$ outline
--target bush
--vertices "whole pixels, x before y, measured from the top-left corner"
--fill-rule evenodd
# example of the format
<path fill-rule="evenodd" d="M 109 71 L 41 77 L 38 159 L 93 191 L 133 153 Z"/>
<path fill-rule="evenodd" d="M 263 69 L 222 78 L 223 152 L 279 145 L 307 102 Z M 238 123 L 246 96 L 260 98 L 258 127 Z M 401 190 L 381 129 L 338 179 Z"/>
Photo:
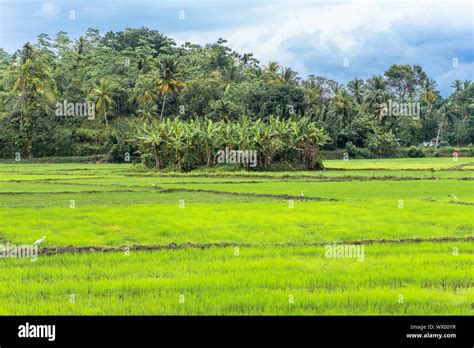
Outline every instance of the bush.
<path fill-rule="evenodd" d="M 80 156 L 87 156 L 103 154 L 104 150 L 103 152 L 102 146 L 98 145 L 82 144 L 81 144 L 77 146 L 77 154 Z"/>
<path fill-rule="evenodd" d="M 346 149 L 348 153 L 351 158 L 362 159 L 368 159 L 373 157 L 370 151 L 366 148 L 361 148 L 356 146 L 350 141 L 346 143 Z"/>
<path fill-rule="evenodd" d="M 382 133 L 380 134 L 374 134 L 370 135 L 366 142 L 367 147 L 371 152 L 373 154 L 377 156 L 390 157 L 396 157 L 398 153 L 399 145 L 398 141 L 395 136 L 391 133 Z"/>
<path fill-rule="evenodd" d="M 467 153 L 470 155 L 468 156 L 474 157 L 474 145 L 470 144 L 467 148 Z"/>
<path fill-rule="evenodd" d="M 10 127 L 4 127 L 3 124 L 0 128 L 0 158 L 9 159 L 14 159 L 16 152 L 22 152 L 19 151 L 20 145 L 20 138 L 17 131 L 16 131 Z"/>
<path fill-rule="evenodd" d="M 449 143 L 447 141 L 443 140 L 439 142 L 438 147 L 448 147 L 449 145 Z"/>
<path fill-rule="evenodd" d="M 424 157 L 424 152 L 422 148 L 420 147 L 412 146 L 408 149 L 407 154 L 408 156 L 414 158 Z"/>

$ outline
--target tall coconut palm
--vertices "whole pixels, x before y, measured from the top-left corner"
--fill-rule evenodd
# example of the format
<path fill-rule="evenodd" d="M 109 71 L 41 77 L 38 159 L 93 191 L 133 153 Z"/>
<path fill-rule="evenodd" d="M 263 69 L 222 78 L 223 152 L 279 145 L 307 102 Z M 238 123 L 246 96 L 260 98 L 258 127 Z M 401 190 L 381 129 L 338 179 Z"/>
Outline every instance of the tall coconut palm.
<path fill-rule="evenodd" d="M 355 98 L 356 101 L 360 106 L 363 102 L 363 97 L 362 92 L 364 84 L 364 80 L 357 78 L 355 78 L 355 79 L 349 82 L 347 86 L 349 90 Z"/>
<path fill-rule="evenodd" d="M 13 114 L 18 111 L 20 115 L 19 119 L 20 125 L 20 129 L 26 141 L 26 151 L 29 158 L 33 157 L 32 150 L 33 145 L 32 132 L 34 125 L 34 115 L 38 115 L 38 111 L 48 112 L 51 104 L 54 100 L 54 95 L 56 91 L 56 87 L 50 69 L 40 58 L 37 53 L 31 45 L 28 43 L 24 45 L 20 54 L 20 60 L 13 63 L 13 66 L 16 79 L 11 90 L 19 96 L 6 122 L 8 124 Z"/>
<path fill-rule="evenodd" d="M 390 97 L 387 88 L 387 81 L 381 76 L 375 76 L 369 79 L 368 79 L 364 89 L 364 97 L 367 109 L 376 117 L 380 118 L 382 125 L 385 123 L 386 119 L 381 113 L 383 108 L 382 104 L 388 102 Z"/>
<path fill-rule="evenodd" d="M 96 98 L 96 107 L 98 111 L 104 115 L 105 122 L 107 127 L 109 126 L 107 115 L 107 112 L 113 102 L 113 96 L 116 96 L 114 91 L 115 87 L 111 80 L 105 78 L 101 78 L 97 86 L 93 88 L 91 95 L 94 98 Z"/>
<path fill-rule="evenodd" d="M 335 96 L 336 96 L 339 91 L 343 86 L 343 85 L 338 82 L 334 80 L 327 80 L 328 90 L 329 94 L 334 97 Z"/>
<path fill-rule="evenodd" d="M 254 77 L 258 80 L 263 80 L 265 75 L 265 72 L 261 67 L 257 66 L 258 67 L 254 67 L 250 70 Z"/>
<path fill-rule="evenodd" d="M 265 72 L 267 76 L 267 80 L 269 84 L 277 84 L 282 82 L 281 76 L 279 73 L 280 65 L 275 61 L 270 61 L 265 68 Z"/>
<path fill-rule="evenodd" d="M 346 125 L 350 123 L 351 118 L 354 111 L 354 105 L 353 96 L 348 93 L 345 89 L 340 89 L 332 100 L 331 103 L 337 114 L 340 114 L 342 117 L 343 125 Z"/>
<path fill-rule="evenodd" d="M 280 67 L 280 65 L 275 61 L 270 61 L 265 68 L 266 71 L 271 74 L 277 74 Z"/>
<path fill-rule="evenodd" d="M 311 88 L 305 88 L 304 93 L 304 98 L 306 106 L 306 110 L 305 115 L 313 119 L 320 116 L 322 108 L 323 101 L 322 94 L 322 90 L 320 86 L 316 86 Z"/>
<path fill-rule="evenodd" d="M 295 71 L 288 67 L 281 69 L 281 78 L 284 83 L 293 84 L 298 82 L 298 75 Z"/>
<path fill-rule="evenodd" d="M 143 121 L 152 121 L 155 115 L 157 115 L 156 108 L 156 104 L 157 96 L 155 92 L 155 86 L 152 80 L 144 78 L 140 78 L 136 84 L 134 89 L 134 93 L 130 99 L 131 102 L 136 101 L 139 108 L 137 113 Z"/>
<path fill-rule="evenodd" d="M 433 79 L 429 78 L 427 78 L 424 83 L 422 87 L 422 99 L 423 99 L 427 102 L 428 106 L 427 112 L 430 113 L 432 109 L 432 105 L 435 103 L 438 98 L 438 95 L 436 90 L 437 84 Z"/>
<path fill-rule="evenodd" d="M 165 104 L 167 95 L 170 94 L 174 96 L 177 96 L 181 90 L 185 89 L 185 83 L 179 80 L 180 73 L 179 69 L 177 65 L 173 59 L 165 59 L 158 63 L 160 72 L 158 77 L 155 81 L 155 85 L 156 89 L 163 97 L 163 102 L 161 111 L 160 116 L 160 121 L 162 121 Z"/>
<path fill-rule="evenodd" d="M 455 80 L 451 86 L 454 90 L 455 94 L 459 95 L 463 89 L 464 87 L 463 81 L 459 80 Z"/>
<path fill-rule="evenodd" d="M 137 115 L 141 121 L 142 122 L 153 122 L 158 114 L 156 105 L 154 104 L 145 104 L 137 110 Z"/>
<path fill-rule="evenodd" d="M 134 97 L 139 106 L 142 107 L 152 104 L 156 101 L 157 97 L 155 86 L 151 79 L 140 78 L 134 88 L 135 92 Z"/>

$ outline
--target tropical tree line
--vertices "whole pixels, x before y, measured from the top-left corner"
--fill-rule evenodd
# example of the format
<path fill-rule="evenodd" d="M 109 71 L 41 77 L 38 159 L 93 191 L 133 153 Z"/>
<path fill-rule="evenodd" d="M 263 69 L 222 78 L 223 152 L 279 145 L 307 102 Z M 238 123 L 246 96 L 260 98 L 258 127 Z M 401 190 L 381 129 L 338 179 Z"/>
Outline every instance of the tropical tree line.
<path fill-rule="evenodd" d="M 61 31 L 53 38 L 41 33 L 35 43 L 28 43 L 11 55 L 0 49 L 0 157 L 11 158 L 17 153 L 29 157 L 107 154 L 111 160 L 122 160 L 124 151 L 138 155 L 135 145 L 137 130 L 146 125 L 157 130 L 177 118 L 182 125 L 207 122 L 237 125 L 245 122 L 269 125 L 276 120 L 305 121 L 324 131 L 328 138 L 323 150 L 346 149 L 359 156 L 395 156 L 400 147 L 417 146 L 427 142 L 436 147 L 444 145 L 461 146 L 472 144 L 474 139 L 474 84 L 470 81 L 453 81 L 451 94 L 443 99 L 436 84 L 419 65 L 393 65 L 380 75 L 365 79 L 356 78 L 345 84 L 323 76 L 300 77 L 297 72 L 274 61 L 262 64 L 250 53 L 241 54 L 230 49 L 223 39 L 204 46 L 189 43 L 179 46 L 170 38 L 148 28 L 128 29 L 117 32 L 108 32 L 102 35 L 95 29 L 91 29 L 75 40 Z M 73 103 L 93 102 L 97 116 L 94 120 L 83 117 L 58 117 L 54 112 L 56 103 L 66 101 Z M 419 104 L 419 117 L 402 117 L 388 114 L 383 110 L 389 101 Z"/>

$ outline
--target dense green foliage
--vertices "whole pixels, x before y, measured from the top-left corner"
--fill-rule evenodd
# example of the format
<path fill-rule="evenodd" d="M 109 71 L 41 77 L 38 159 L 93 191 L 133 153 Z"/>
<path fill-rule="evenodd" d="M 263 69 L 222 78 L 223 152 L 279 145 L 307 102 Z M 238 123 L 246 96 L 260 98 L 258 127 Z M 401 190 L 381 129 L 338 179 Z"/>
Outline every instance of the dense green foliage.
<path fill-rule="evenodd" d="M 204 46 L 188 43 L 181 46 L 153 29 L 141 28 L 107 33 L 101 36 L 97 30 L 89 29 L 84 36 L 72 40 L 65 32 L 59 32 L 53 40 L 42 33 L 35 44 L 28 43 L 12 56 L 0 49 L 0 158 L 13 158 L 18 151 L 23 157 L 107 155 L 110 161 L 123 161 L 126 152 L 134 158 L 138 156 L 135 130 L 137 125 L 162 120 L 179 118 L 188 124 L 205 122 L 240 123 L 243 119 L 267 124 L 275 120 L 299 120 L 304 117 L 328 134 L 329 140 L 324 149 L 345 149 L 356 157 L 396 156 L 400 147 L 418 146 L 423 142 L 456 146 L 472 144 L 474 139 L 474 84 L 469 81 L 454 81 L 452 94 L 444 100 L 436 89 L 436 84 L 419 66 L 393 65 L 382 75 L 363 80 L 356 78 L 345 85 L 324 77 L 311 75 L 304 79 L 290 68 L 284 68 L 274 61 L 262 66 L 250 53 L 240 54 L 228 48 L 225 40 Z M 97 117 L 74 116 L 56 116 L 57 104 L 92 102 Z M 395 115 L 387 111 L 387 104 L 392 103 L 418 105 L 416 117 Z M 201 160 L 190 160 L 189 168 Z M 298 149 L 296 142 L 291 150 Z"/>
<path fill-rule="evenodd" d="M 155 122 L 150 125 L 146 123 L 137 127 L 137 141 L 139 145 L 139 151 L 145 163 L 152 163 L 159 168 L 171 164 L 177 164 L 178 169 L 183 170 L 193 169 L 201 164 L 209 165 L 218 162 L 218 152 L 223 149 L 251 149 L 255 151 L 255 161 L 252 165 L 249 158 L 245 159 L 243 165 L 248 169 L 252 166 L 269 167 L 275 160 L 285 164 L 296 163 L 302 163 L 309 169 L 321 169 L 322 165 L 319 148 L 327 142 L 327 135 L 306 117 L 295 120 L 282 120 L 278 118 L 270 117 L 266 125 L 261 119 L 253 121 L 245 117 L 235 122 L 214 122 L 209 119 L 202 120 L 196 119 L 186 122 L 176 118 L 172 120 L 168 118 L 165 122 Z"/>

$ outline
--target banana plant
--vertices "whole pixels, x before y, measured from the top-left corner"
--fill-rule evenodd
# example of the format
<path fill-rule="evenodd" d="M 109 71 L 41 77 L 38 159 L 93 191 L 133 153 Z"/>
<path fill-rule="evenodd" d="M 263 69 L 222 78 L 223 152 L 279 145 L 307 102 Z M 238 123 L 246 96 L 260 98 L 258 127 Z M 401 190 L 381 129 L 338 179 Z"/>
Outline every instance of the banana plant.
<path fill-rule="evenodd" d="M 168 118 L 165 123 L 166 128 L 168 133 L 168 138 L 166 142 L 174 153 L 176 162 L 179 168 L 181 169 L 182 165 L 181 161 L 186 144 L 185 141 L 186 135 L 185 130 L 183 125 L 177 117 L 173 120 Z"/>
<path fill-rule="evenodd" d="M 209 165 L 212 163 L 213 157 L 213 150 L 217 140 L 221 140 L 222 137 L 220 136 L 221 130 L 220 123 L 215 123 L 210 119 L 205 119 L 200 127 L 198 131 L 201 139 L 204 146 L 205 152 L 205 156 L 206 164 Z"/>
<path fill-rule="evenodd" d="M 161 168 L 163 164 L 162 159 L 162 152 L 166 137 L 163 124 L 157 123 L 150 124 L 146 123 L 136 126 L 136 137 L 139 141 L 139 151 L 141 155 L 145 155 L 152 154 L 154 158 L 155 162 L 155 167 Z"/>

